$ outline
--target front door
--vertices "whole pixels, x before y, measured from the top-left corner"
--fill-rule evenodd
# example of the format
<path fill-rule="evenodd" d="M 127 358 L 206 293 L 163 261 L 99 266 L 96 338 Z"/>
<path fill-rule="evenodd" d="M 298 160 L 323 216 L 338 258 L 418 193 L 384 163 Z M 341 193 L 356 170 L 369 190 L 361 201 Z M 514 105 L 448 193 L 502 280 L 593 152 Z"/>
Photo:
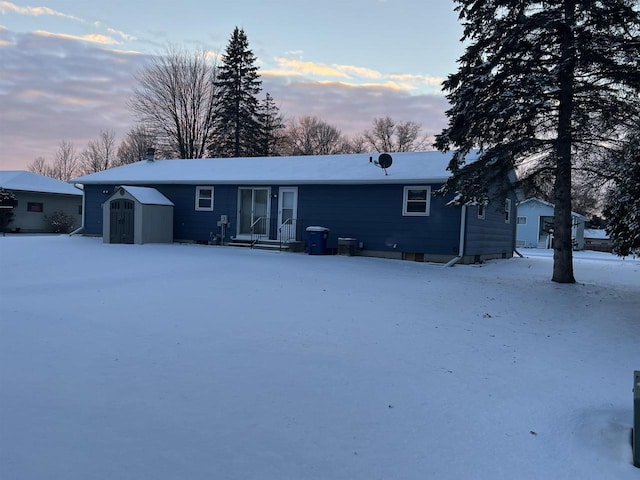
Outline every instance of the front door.
<path fill-rule="evenodd" d="M 127 199 L 119 199 L 110 202 L 110 243 L 115 243 L 134 244 L 134 202 Z"/>
<path fill-rule="evenodd" d="M 297 241 L 297 203 L 298 191 L 297 187 L 281 187 L 279 191 L 278 212 L 278 239 L 284 242 Z"/>
<path fill-rule="evenodd" d="M 239 187 L 238 215 L 238 219 L 237 223 L 238 227 L 237 236 L 241 238 L 253 237 L 262 238 L 268 238 L 269 232 L 269 206 L 270 188 L 261 188 Z"/>

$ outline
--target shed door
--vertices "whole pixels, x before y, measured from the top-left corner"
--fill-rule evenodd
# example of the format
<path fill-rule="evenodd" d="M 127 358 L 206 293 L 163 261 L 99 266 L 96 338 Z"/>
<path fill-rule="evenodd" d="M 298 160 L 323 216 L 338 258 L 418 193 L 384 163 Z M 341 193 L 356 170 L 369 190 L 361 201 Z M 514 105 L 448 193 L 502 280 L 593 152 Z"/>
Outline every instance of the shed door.
<path fill-rule="evenodd" d="M 126 199 L 119 199 L 111 202 L 110 207 L 110 243 L 115 243 L 134 244 L 134 202 Z"/>

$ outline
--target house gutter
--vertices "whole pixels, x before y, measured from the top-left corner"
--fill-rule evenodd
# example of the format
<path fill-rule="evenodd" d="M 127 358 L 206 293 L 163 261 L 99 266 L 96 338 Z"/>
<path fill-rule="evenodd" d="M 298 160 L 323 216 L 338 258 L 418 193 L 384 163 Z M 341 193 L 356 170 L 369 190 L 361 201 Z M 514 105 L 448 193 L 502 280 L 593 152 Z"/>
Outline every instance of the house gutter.
<path fill-rule="evenodd" d="M 448 262 L 444 267 L 452 267 L 462 259 L 464 255 L 465 236 L 466 230 L 466 211 L 467 209 L 466 204 L 462 206 L 461 212 L 460 233 L 460 239 L 458 256 L 455 257 Z"/>
<path fill-rule="evenodd" d="M 84 229 L 84 224 L 86 208 L 85 207 L 85 202 L 86 196 L 85 198 L 84 188 L 82 188 L 83 193 L 82 198 L 82 224 L 80 227 L 69 233 L 69 236 L 72 236 L 76 234 L 81 233 Z M 74 184 L 78 189 L 77 184 Z"/>

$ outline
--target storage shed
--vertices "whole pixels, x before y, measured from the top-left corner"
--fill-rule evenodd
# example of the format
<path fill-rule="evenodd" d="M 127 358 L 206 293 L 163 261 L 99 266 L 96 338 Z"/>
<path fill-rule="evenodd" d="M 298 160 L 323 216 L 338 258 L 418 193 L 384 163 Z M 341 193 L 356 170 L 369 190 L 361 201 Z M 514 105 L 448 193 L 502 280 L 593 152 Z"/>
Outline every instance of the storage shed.
<path fill-rule="evenodd" d="M 103 222 L 104 226 L 103 241 L 107 243 L 141 244 L 146 243 L 173 243 L 173 212 L 174 204 L 154 188 L 121 185 L 103 204 Z"/>

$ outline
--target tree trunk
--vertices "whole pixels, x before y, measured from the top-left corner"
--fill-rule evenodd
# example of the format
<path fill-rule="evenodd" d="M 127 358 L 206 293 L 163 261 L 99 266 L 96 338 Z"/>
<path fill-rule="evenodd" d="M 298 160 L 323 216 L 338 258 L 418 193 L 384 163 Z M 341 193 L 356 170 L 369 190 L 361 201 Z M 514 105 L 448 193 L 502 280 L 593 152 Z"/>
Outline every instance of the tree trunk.
<path fill-rule="evenodd" d="M 559 25 L 561 42 L 561 60 L 558 77 L 559 91 L 559 105 L 558 134 L 556 146 L 556 170 L 554 192 L 555 201 L 554 216 L 554 261 L 552 281 L 560 283 L 575 283 L 573 270 L 572 241 L 571 190 L 572 122 L 574 85 L 575 53 L 573 29 L 575 25 L 575 0 L 565 0 L 565 20 Z"/>
<path fill-rule="evenodd" d="M 554 256 L 553 275 L 552 280 L 559 283 L 575 283 L 573 270 L 572 241 L 571 188 L 571 164 L 570 143 L 568 153 L 562 152 L 567 148 L 563 146 L 564 141 L 560 143 L 557 161 L 555 188 L 554 229 Z"/>

